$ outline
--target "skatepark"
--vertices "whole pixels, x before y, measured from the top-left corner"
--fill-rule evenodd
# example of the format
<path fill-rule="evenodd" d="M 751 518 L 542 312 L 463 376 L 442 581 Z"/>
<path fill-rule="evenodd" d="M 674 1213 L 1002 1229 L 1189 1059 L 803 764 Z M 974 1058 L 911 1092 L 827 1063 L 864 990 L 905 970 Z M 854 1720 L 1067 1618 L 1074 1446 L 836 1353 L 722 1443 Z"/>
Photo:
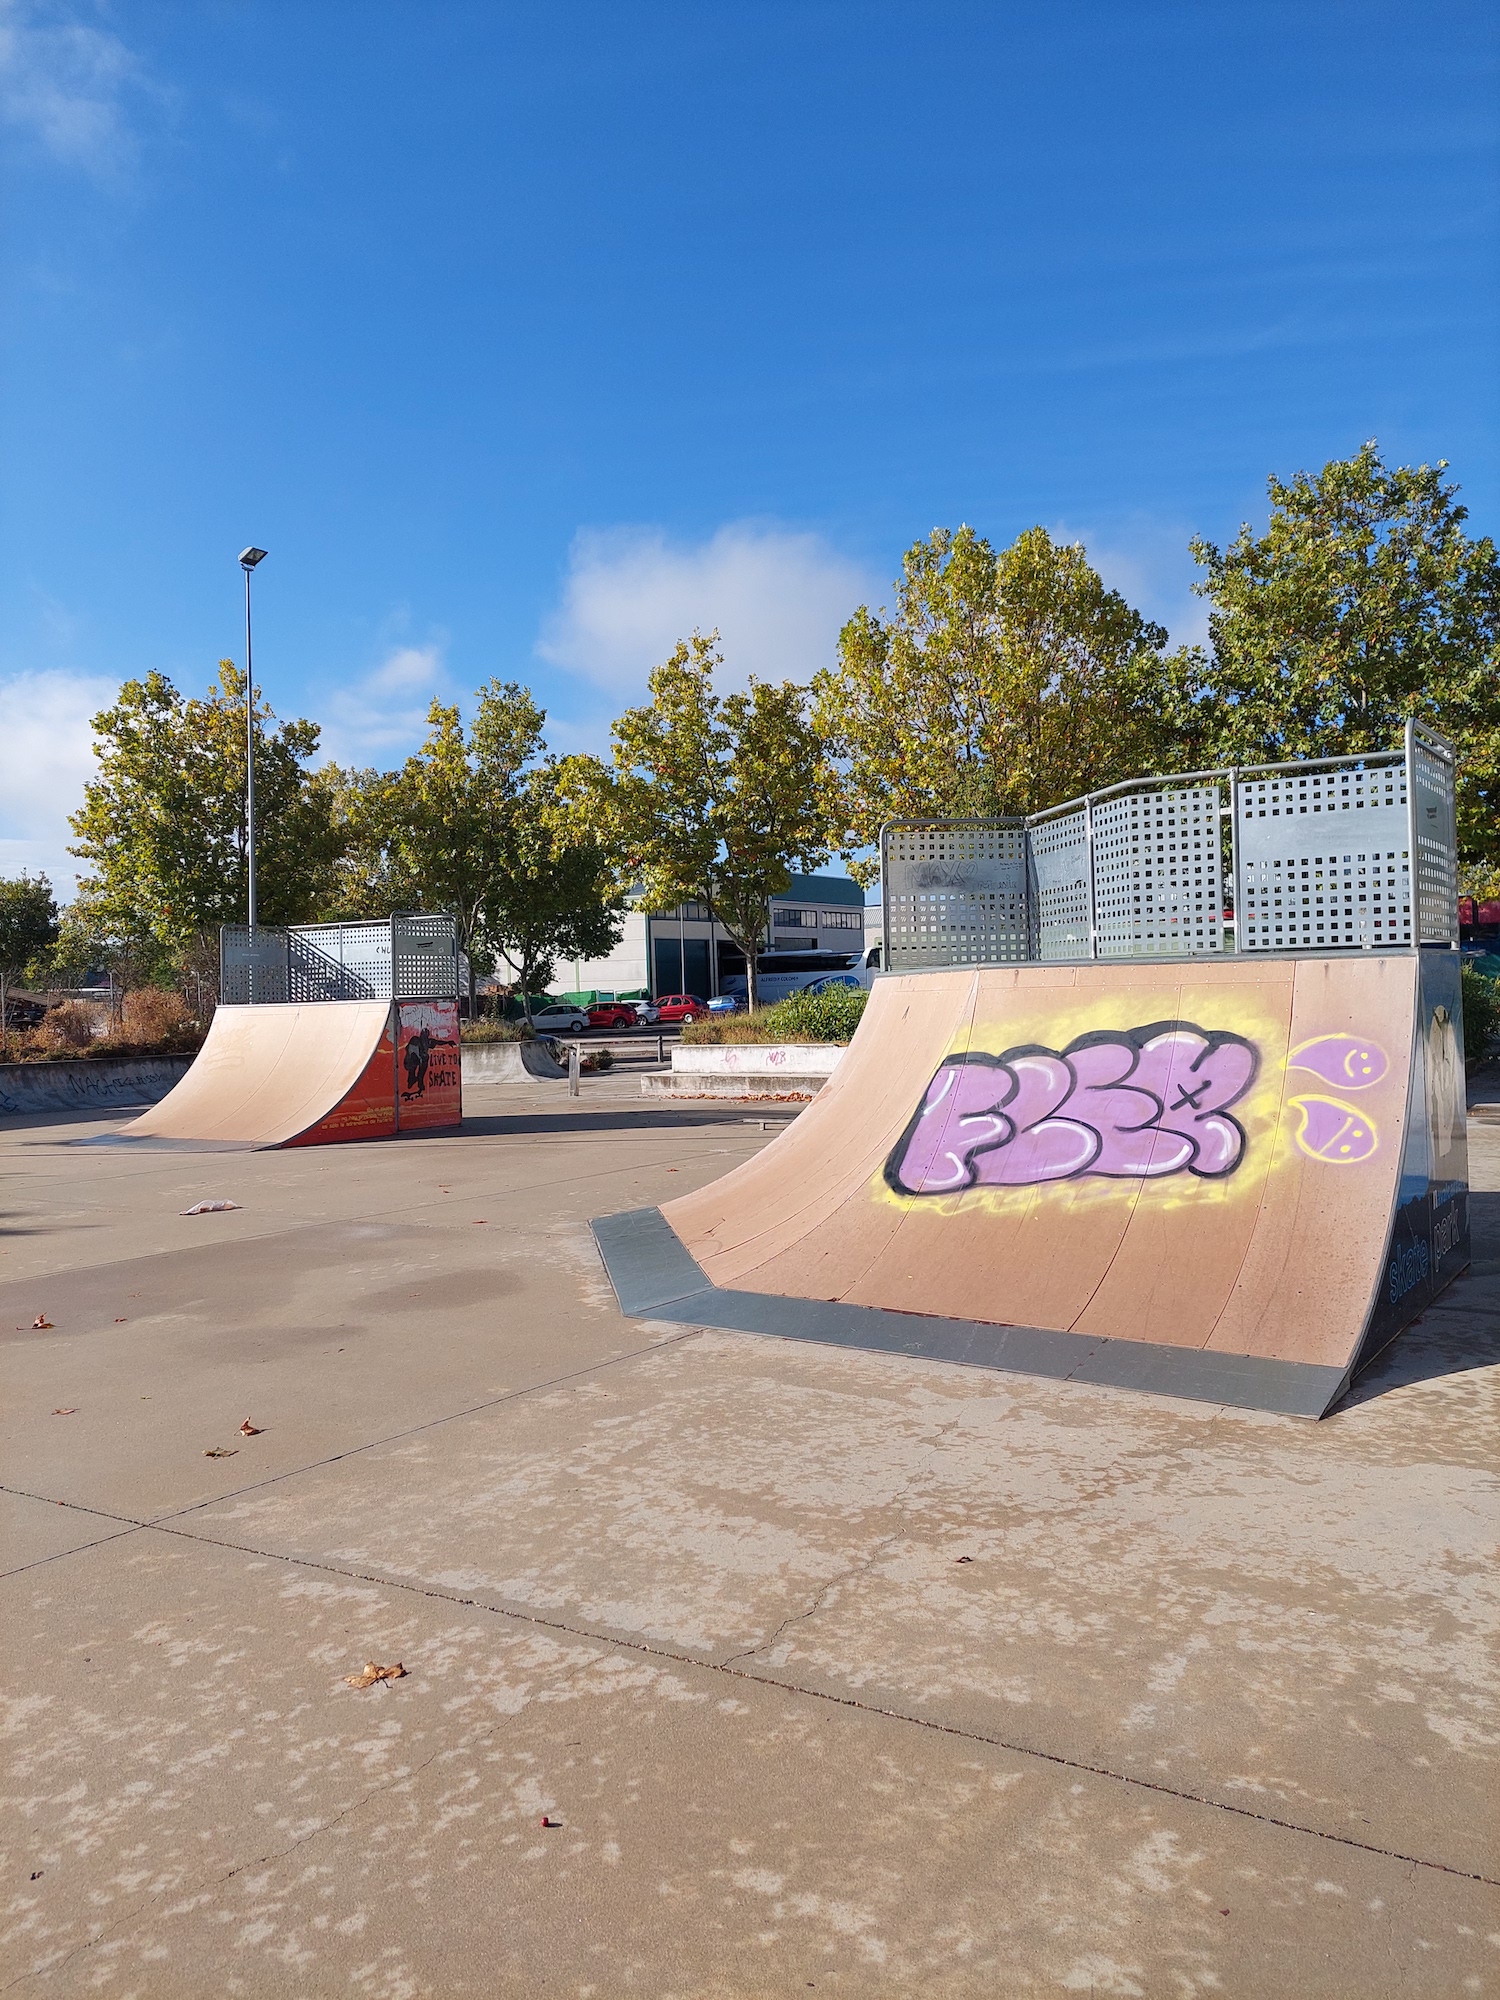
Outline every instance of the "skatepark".
<path fill-rule="evenodd" d="M 216 1059 L 143 1114 L 74 1110 L 1 1121 L 7 1644 L 7 1975 L 13 1990 L 168 1995 L 216 1991 L 380 1993 L 1477 1993 L 1493 1988 L 1499 1920 L 1494 1460 L 1500 1397 L 1500 1128 L 1450 1103 L 1444 948 L 999 963 L 980 963 L 897 969 L 881 981 L 849 1055 L 808 1110 L 643 1099 L 634 1075 L 560 1079 L 507 1065 L 464 1085 L 461 1119 L 407 1115 L 440 1035 L 403 1060 L 402 996 L 252 999 L 220 1008 Z M 385 1135 L 360 1144 L 320 1124 L 357 1113 Z M 1400 1233 L 1421 1214 L 1426 1265 Z M 1120 1113 L 1122 1084 L 1156 1108 Z"/>

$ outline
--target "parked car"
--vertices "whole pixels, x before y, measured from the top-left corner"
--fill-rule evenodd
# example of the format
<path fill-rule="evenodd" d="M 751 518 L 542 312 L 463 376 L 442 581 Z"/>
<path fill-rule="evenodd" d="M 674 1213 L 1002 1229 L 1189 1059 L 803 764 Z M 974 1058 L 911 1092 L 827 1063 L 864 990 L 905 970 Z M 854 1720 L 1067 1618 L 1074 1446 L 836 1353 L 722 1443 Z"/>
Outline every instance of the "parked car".
<path fill-rule="evenodd" d="M 635 1009 L 639 1023 L 643 1025 L 656 1025 L 659 1020 L 659 1011 L 655 1002 L 645 999 L 640 999 L 630 1003 Z"/>
<path fill-rule="evenodd" d="M 597 1002 L 587 1009 L 589 1026 L 597 1028 L 632 1028 L 636 1026 L 639 1018 L 635 1006 L 628 1002 Z"/>
<path fill-rule="evenodd" d="M 666 1023 L 702 1019 L 710 1012 L 707 1004 L 696 996 L 685 994 L 658 996 L 656 1004 L 660 1021 Z"/>
<path fill-rule="evenodd" d="M 585 1031 L 590 1025 L 588 1013 L 576 1006 L 560 1003 L 534 1012 L 532 1016 L 533 1025 L 539 1035 L 579 1033 Z"/>
<path fill-rule="evenodd" d="M 722 994 L 708 1001 L 708 1011 L 712 1014 L 732 1013 L 743 1008 L 746 1003 L 742 997 L 732 994 Z"/>

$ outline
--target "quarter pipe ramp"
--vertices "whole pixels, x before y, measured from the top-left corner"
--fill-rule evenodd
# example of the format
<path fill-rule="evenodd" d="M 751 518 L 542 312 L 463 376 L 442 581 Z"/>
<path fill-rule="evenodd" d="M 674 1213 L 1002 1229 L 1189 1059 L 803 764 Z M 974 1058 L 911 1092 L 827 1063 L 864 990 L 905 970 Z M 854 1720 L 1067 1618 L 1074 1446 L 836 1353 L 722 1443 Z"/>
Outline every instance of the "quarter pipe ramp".
<path fill-rule="evenodd" d="M 117 1141 L 255 1150 L 394 1136 L 397 1132 L 453 1125 L 461 1120 L 461 1084 L 457 1003 L 440 1000 L 373 1000 L 280 1005 L 220 1005 L 204 1046 L 181 1082 L 157 1104 L 111 1137 Z"/>
<path fill-rule="evenodd" d="M 891 975 L 879 981 L 849 1055 L 792 1129 L 724 1179 L 664 1207 L 598 1220 L 594 1230 L 623 1310 L 659 1318 L 883 1349 L 1305 1415 L 1323 1415 L 1352 1378 L 1468 1261 L 1467 1169 L 1457 953 L 1374 951 L 1345 956 L 1007 966 Z"/>

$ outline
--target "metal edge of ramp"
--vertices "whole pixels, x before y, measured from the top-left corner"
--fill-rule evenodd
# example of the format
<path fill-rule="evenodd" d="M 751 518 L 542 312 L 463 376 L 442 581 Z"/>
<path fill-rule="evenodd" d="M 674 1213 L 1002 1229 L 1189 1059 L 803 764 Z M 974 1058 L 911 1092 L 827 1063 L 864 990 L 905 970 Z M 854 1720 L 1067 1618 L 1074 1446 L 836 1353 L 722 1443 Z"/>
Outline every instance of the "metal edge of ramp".
<path fill-rule="evenodd" d="M 1341 1368 L 1090 1336 L 1050 1329 L 977 1322 L 771 1294 L 721 1289 L 710 1281 L 657 1207 L 596 1219 L 590 1225 L 623 1314 L 904 1356 L 1308 1418 L 1322 1417 L 1347 1387 L 1350 1370 Z"/>

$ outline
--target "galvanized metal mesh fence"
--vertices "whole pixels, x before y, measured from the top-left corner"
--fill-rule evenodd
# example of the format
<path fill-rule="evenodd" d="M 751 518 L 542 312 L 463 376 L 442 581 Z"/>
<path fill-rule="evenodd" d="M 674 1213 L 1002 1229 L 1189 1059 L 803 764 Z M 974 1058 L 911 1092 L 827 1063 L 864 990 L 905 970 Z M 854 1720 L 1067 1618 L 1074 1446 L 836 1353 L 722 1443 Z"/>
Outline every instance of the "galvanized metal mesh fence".
<path fill-rule="evenodd" d="M 403 913 L 378 921 L 295 926 L 285 930 L 226 925 L 221 931 L 221 1001 L 232 1004 L 274 1004 L 364 999 L 452 998 L 459 991 L 459 958 L 454 918 Z"/>
<path fill-rule="evenodd" d="M 956 964 L 1374 948 L 1457 942 L 1456 759 L 1451 743 L 1419 724 L 1408 723 L 1403 749 L 1361 756 L 1187 774 L 1126 783 L 1023 819 L 894 822 L 882 830 L 883 964 L 893 971 Z"/>

